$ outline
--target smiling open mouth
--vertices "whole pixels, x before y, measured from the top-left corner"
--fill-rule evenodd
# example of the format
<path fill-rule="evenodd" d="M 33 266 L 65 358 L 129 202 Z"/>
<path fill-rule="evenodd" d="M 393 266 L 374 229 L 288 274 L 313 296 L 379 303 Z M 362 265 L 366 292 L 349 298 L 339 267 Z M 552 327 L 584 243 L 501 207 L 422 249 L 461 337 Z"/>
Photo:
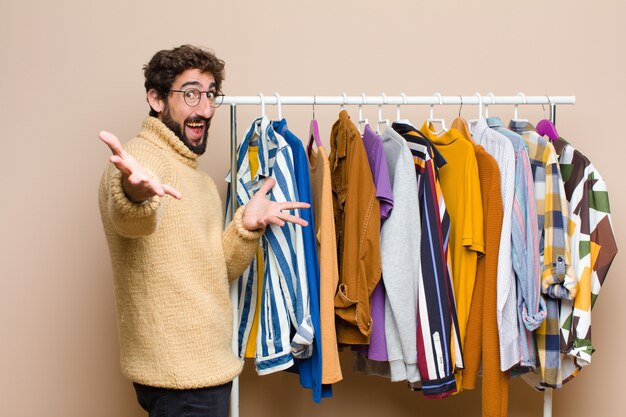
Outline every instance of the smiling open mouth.
<path fill-rule="evenodd" d="M 201 128 L 205 126 L 205 122 L 203 121 L 201 122 L 188 122 L 187 121 L 186 126 L 193 128 Z"/>

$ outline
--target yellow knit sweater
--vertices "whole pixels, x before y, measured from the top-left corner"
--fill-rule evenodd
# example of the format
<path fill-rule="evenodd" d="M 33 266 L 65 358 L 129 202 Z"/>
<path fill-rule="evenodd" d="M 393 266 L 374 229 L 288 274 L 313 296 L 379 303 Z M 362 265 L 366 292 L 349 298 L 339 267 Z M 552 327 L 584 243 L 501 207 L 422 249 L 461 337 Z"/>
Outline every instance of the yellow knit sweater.
<path fill-rule="evenodd" d="M 154 198 L 142 204 L 134 204 L 127 199 L 121 185 L 121 173 L 109 163 L 102 177 L 99 192 L 100 212 L 110 251 L 114 275 L 122 372 L 132 381 L 147 385 L 179 389 L 215 386 L 228 382 L 241 372 L 243 364 L 231 351 L 232 313 L 228 284 L 242 273 L 253 257 L 261 232 L 249 232 L 241 226 L 243 207 L 239 209 L 229 227 L 224 232 L 221 201 L 215 185 L 209 176 L 197 168 L 196 156 L 157 118 L 147 118 L 139 135 L 123 147 L 139 161 L 149 173 L 163 183 L 170 184 L 184 194 L 180 202 L 168 196 Z"/>

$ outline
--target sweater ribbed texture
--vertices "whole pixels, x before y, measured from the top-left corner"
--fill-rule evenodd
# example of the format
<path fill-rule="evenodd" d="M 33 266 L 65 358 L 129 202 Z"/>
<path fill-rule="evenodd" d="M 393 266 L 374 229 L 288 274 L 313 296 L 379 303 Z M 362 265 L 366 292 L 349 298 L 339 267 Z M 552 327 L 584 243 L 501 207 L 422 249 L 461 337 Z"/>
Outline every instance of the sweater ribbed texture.
<path fill-rule="evenodd" d="M 228 281 L 238 278 L 253 257 L 261 232 L 251 232 L 244 229 L 241 223 L 243 207 L 237 212 L 227 230 L 223 231 L 222 205 L 216 186 L 207 174 L 197 169 L 196 156 L 157 118 L 147 118 L 139 135 L 124 146 L 125 150 L 137 159 L 154 178 L 179 190 L 184 196 L 179 202 L 169 196 L 153 198 L 142 204 L 135 204 L 128 200 L 122 189 L 120 172 L 109 163 L 102 177 L 99 192 L 100 211 L 113 265 L 122 371 L 129 380 L 146 385 L 179 389 L 207 387 L 224 384 L 239 374 L 243 364 L 232 352 L 232 307 L 230 302 Z"/>
<path fill-rule="evenodd" d="M 478 166 L 483 212 L 485 241 L 485 255 L 478 258 L 476 278 L 467 325 L 467 333 L 464 352 L 465 368 L 463 372 L 463 389 L 474 389 L 482 359 L 482 417 L 506 417 L 508 409 L 508 398 L 509 374 L 500 370 L 499 336 L 496 312 L 497 308 L 497 284 L 499 247 L 502 224 L 503 208 L 500 190 L 500 172 L 496 161 L 481 145 L 474 145 L 475 153 Z M 471 139 L 471 135 L 464 122 L 457 118 L 453 126 L 460 130 L 463 135 Z"/>

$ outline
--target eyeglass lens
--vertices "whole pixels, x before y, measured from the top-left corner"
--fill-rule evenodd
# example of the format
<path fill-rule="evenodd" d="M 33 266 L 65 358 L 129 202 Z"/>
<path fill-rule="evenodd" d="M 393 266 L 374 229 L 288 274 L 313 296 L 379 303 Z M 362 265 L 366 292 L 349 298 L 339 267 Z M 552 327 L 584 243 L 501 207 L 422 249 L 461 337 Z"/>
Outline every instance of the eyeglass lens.
<path fill-rule="evenodd" d="M 189 88 L 184 91 L 183 94 L 186 104 L 193 107 L 198 105 L 201 99 L 201 94 L 206 94 L 207 99 L 209 100 L 209 104 L 214 108 L 218 107 L 222 104 L 224 96 L 211 91 L 206 92 L 202 92 L 195 88 Z"/>

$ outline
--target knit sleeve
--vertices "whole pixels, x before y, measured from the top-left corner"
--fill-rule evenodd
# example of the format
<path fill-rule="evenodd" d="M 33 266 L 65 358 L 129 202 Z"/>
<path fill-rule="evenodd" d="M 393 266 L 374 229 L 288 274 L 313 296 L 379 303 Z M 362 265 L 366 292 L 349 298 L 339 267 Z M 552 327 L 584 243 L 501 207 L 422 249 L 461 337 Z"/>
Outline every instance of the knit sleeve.
<path fill-rule="evenodd" d="M 222 243 L 227 266 L 229 281 L 233 281 L 239 277 L 251 262 L 258 246 L 260 237 L 264 234 L 264 228 L 257 231 L 250 231 L 244 228 L 242 223 L 242 219 L 245 206 L 241 206 L 235 213 L 233 219 L 224 232 L 222 238 Z"/>
<path fill-rule="evenodd" d="M 108 216 L 116 232 L 122 236 L 129 238 L 136 238 L 152 234 L 158 227 L 161 212 L 169 196 L 161 197 L 155 196 L 139 204 L 129 200 L 122 187 L 122 173 L 110 163 L 104 172 L 101 190 L 106 201 L 106 208 Z M 148 174 L 153 178 L 162 183 L 173 184 L 173 175 L 171 167 L 165 163 L 164 158 L 139 146 L 130 146 L 127 150 L 140 162 Z"/>

